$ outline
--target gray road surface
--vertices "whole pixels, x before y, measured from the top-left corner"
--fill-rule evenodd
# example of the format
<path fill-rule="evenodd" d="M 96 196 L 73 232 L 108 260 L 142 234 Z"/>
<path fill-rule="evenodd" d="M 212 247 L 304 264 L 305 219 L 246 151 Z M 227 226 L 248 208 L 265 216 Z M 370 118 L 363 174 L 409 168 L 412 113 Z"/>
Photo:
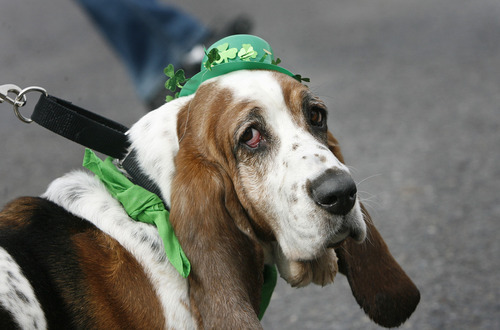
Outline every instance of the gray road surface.
<path fill-rule="evenodd" d="M 376 224 L 396 257 L 421 290 L 422 300 L 416 312 L 402 328 L 409 329 L 500 329 L 500 199 L 500 0 L 370 0 L 272 1 L 174 0 L 178 4 L 208 24 L 221 24 L 242 11 L 252 15 L 256 23 L 255 33 L 269 41 L 286 68 L 311 78 L 310 86 L 330 107 L 329 126 L 342 143 L 345 155 Z M 130 126 L 143 113 L 125 69 L 73 1 L 59 0 L 0 0 L 0 83 L 15 83 L 22 86 L 41 85 L 51 93 Z M 34 125 L 25 125 L 15 118 L 9 106 L 2 104 L 0 110 L 0 204 L 17 196 L 41 194 L 51 180 L 81 165 L 82 148 Z M 339 276 L 332 287 L 293 289 L 280 282 L 263 323 L 266 329 L 377 329 L 356 305 L 344 277 Z"/>

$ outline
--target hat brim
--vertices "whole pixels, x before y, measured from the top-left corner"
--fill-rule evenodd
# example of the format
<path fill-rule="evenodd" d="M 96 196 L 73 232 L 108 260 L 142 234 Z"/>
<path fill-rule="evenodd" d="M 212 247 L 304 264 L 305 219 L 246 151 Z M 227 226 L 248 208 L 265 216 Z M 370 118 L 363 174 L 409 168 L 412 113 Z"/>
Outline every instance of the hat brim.
<path fill-rule="evenodd" d="M 211 70 L 204 70 L 200 72 L 188 80 L 180 92 L 178 96 L 187 96 L 195 93 L 199 86 L 204 82 L 210 79 L 232 72 L 240 70 L 270 70 L 280 72 L 289 76 L 294 77 L 296 75 L 289 71 L 276 65 L 268 63 L 252 62 L 248 61 L 242 61 L 238 62 L 221 63 L 211 68 Z"/>

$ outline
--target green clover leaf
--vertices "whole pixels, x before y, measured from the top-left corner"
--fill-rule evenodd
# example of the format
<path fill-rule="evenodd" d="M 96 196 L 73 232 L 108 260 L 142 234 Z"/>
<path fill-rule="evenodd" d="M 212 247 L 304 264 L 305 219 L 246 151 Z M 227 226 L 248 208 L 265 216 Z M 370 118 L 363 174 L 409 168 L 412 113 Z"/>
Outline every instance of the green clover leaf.
<path fill-rule="evenodd" d="M 186 83 L 185 82 L 189 79 L 186 79 L 185 75 L 184 70 L 180 69 L 176 71 L 175 70 L 172 64 L 168 64 L 170 65 L 166 68 L 164 70 L 165 75 L 170 78 L 165 82 L 165 87 L 169 90 L 173 92 L 178 88 L 182 88 L 184 86 L 180 84 Z"/>
<path fill-rule="evenodd" d="M 310 82 L 310 78 L 306 78 L 301 76 L 300 74 L 297 74 L 292 77 L 294 78 L 301 82 Z"/>
<path fill-rule="evenodd" d="M 216 65 L 223 62 L 227 63 L 230 59 L 234 59 L 236 56 L 238 52 L 237 48 L 232 48 L 228 49 L 229 44 L 225 43 L 217 47 L 219 55 L 220 55 L 220 59 L 215 61 Z"/>
<path fill-rule="evenodd" d="M 174 66 L 171 64 L 169 64 L 164 70 L 165 75 L 169 77 L 173 77 L 175 74 Z"/>
<path fill-rule="evenodd" d="M 241 60 L 246 61 L 250 61 L 251 58 L 256 58 L 258 54 L 253 48 L 251 44 L 243 44 L 242 47 L 238 53 L 238 58 L 239 56 Z"/>
<path fill-rule="evenodd" d="M 166 100 L 165 100 L 167 103 L 179 97 L 179 92 L 175 93 L 172 97 L 172 95 L 168 95 L 166 96 Z"/>
<path fill-rule="evenodd" d="M 221 57 L 219 53 L 219 49 L 215 48 L 213 48 L 207 53 L 205 49 L 205 51 L 206 57 L 207 55 L 207 60 L 204 64 L 204 67 L 209 70 L 211 71 L 211 69 L 214 64 L 215 63 L 221 59 Z"/>
<path fill-rule="evenodd" d="M 185 76 L 184 70 L 180 69 L 175 71 L 173 64 L 169 64 L 164 70 L 165 75 L 170 78 L 165 82 L 165 88 L 172 92 L 176 92 L 177 89 L 182 89 L 184 84 L 189 80 Z M 173 95 L 166 95 L 166 102 L 171 101 L 179 96 L 179 91 Z"/>

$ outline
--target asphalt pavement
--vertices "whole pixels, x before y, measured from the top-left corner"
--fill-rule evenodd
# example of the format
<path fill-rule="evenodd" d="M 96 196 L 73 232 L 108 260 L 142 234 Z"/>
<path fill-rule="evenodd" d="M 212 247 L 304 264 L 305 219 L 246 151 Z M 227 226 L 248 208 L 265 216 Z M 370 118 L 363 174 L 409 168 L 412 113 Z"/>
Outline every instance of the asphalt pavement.
<path fill-rule="evenodd" d="M 183 8 L 207 24 L 219 26 L 242 12 L 254 18 L 254 33 L 268 40 L 285 68 L 311 78 L 310 87 L 330 107 L 329 128 L 339 140 L 365 203 L 395 257 L 421 290 L 422 298 L 417 310 L 401 328 L 406 329 L 500 329 L 500 41 L 500 0 L 414 0 L 222 1 L 175 0 L 170 2 Z M 15 83 L 22 87 L 40 85 L 53 94 L 127 125 L 137 120 L 145 111 L 123 66 L 74 1 L 58 0 L 0 0 L 0 84 Z M 51 180 L 81 165 L 83 148 L 35 125 L 20 123 L 7 104 L 0 104 L 0 205 L 20 195 L 40 195 Z M 338 276 L 333 286 L 292 289 L 281 280 L 262 323 L 266 329 L 378 329 L 358 307 L 343 276 Z M 27 116 L 37 97 L 29 95 L 27 107 L 22 110 Z"/>

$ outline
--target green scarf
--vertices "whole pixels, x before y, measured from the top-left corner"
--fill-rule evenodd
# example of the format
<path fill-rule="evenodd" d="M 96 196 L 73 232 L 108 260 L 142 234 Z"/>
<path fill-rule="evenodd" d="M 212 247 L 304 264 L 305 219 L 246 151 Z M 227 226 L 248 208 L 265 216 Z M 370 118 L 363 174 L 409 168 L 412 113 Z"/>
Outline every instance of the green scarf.
<path fill-rule="evenodd" d="M 167 257 L 176 270 L 185 278 L 189 275 L 191 267 L 189 260 L 184 253 L 176 236 L 169 220 L 169 212 L 165 207 L 160 197 L 139 186 L 135 185 L 118 170 L 113 163 L 113 159 L 109 157 L 104 161 L 97 157 L 93 151 L 86 149 L 83 162 L 83 166 L 93 172 L 105 186 L 110 194 L 121 203 L 128 215 L 133 219 L 137 221 L 155 225 L 163 242 Z M 259 318 L 261 320 L 269 303 L 275 286 L 277 281 L 277 272 L 274 265 L 265 265 L 264 270 L 264 282 L 262 290 L 262 296 L 260 308 Z"/>
<path fill-rule="evenodd" d="M 164 244 L 166 254 L 170 262 L 181 275 L 186 279 L 190 272 L 190 264 L 179 243 L 169 220 L 169 213 L 166 209 L 161 199 L 156 195 L 139 186 L 135 185 L 118 170 L 113 163 L 113 159 L 108 157 L 104 162 L 99 158 L 90 150 L 86 148 L 83 164 L 82 165 L 94 173 L 106 187 L 109 193 L 122 204 L 125 210 L 131 218 L 137 221 L 155 225 Z"/>

